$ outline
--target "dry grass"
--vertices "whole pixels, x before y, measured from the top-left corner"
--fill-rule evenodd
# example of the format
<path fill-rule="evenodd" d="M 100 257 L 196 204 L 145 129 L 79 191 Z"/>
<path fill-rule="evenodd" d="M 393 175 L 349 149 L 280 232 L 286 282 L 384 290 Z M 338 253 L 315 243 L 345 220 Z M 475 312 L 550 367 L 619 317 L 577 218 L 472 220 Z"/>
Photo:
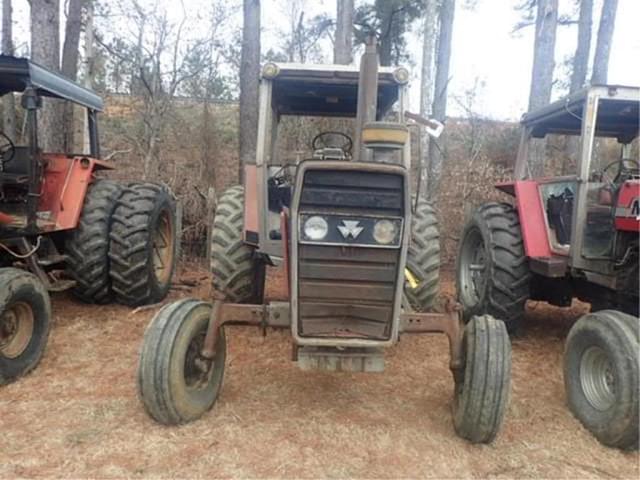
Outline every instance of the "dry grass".
<path fill-rule="evenodd" d="M 0 391 L 0 478 L 31 477 L 207 477 L 340 477 L 395 478 L 442 477 L 563 478 L 639 478 L 638 455 L 604 448 L 566 410 L 561 369 L 563 339 L 573 320 L 584 310 L 584 305 L 565 311 L 539 305 L 529 311 L 528 328 L 523 337 L 515 340 L 512 401 L 503 430 L 494 445 L 474 446 L 454 436 L 450 414 L 453 382 L 449 373 L 446 340 L 431 336 L 405 336 L 398 347 L 390 351 L 385 374 L 338 374 L 301 372 L 289 361 L 290 341 L 285 332 L 274 332 L 263 338 L 256 329 L 236 327 L 228 329 L 228 360 L 225 383 L 219 402 L 202 420 L 179 428 L 159 427 L 146 416 L 136 396 L 135 373 L 139 345 L 145 326 L 155 311 L 147 309 L 134 314 L 125 306 L 92 307 L 79 304 L 63 294 L 54 298 L 55 325 L 44 361 L 34 373 Z M 270 294 L 278 293 L 278 278 L 271 277 Z M 206 285 L 194 289 L 194 295 L 206 295 Z M 442 288 L 447 294 L 454 290 L 449 279 Z M 180 291 L 172 293 L 174 299 L 187 293 Z M 190 278 L 203 278 L 197 271 Z"/>

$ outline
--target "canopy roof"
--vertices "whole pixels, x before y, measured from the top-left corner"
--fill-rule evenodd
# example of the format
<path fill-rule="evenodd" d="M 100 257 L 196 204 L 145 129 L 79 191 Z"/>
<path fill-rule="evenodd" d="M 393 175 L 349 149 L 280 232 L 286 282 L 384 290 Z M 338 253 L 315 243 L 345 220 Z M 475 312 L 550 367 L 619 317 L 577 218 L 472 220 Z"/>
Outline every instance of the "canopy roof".
<path fill-rule="evenodd" d="M 355 117 L 357 112 L 358 85 L 359 71 L 356 66 L 332 65 L 313 65 L 277 63 L 277 76 L 268 80 L 273 81 L 272 104 L 277 114 L 286 115 L 339 117 Z M 396 81 L 393 74 L 396 68 L 380 67 L 378 78 L 378 117 L 382 118 L 399 98 L 399 90 L 402 85 Z"/>
<path fill-rule="evenodd" d="M 621 143 L 629 143 L 639 135 L 640 103 L 640 87 L 598 85 L 590 87 L 542 108 L 528 113 L 523 116 L 521 123 L 532 129 L 532 136 L 540 138 L 548 134 L 580 135 L 583 113 L 588 95 L 593 94 L 599 97 L 598 110 L 596 124 L 596 136 L 617 138 Z"/>
<path fill-rule="evenodd" d="M 36 89 L 38 95 L 66 100 L 95 111 L 102 111 L 104 107 L 102 99 L 95 93 L 83 87 L 63 76 L 24 58 L 18 58 L 4 55 L 0 55 L 0 97 L 10 92 L 21 92 L 30 87 Z"/>

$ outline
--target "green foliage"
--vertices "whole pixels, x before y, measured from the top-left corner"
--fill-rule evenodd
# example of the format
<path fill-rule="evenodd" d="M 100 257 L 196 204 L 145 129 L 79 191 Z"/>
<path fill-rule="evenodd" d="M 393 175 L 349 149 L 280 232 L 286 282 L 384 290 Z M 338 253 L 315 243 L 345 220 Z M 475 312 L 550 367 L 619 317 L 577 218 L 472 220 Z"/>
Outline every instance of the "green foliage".
<path fill-rule="evenodd" d="M 382 65 L 397 65 L 408 59 L 408 54 L 406 50 L 406 40 L 405 35 L 409 31 L 411 24 L 423 14 L 425 6 L 424 0 L 374 0 L 374 2 L 362 4 L 356 8 L 354 19 L 355 39 L 356 43 L 364 44 L 370 35 L 374 35 L 377 39 L 379 45 L 380 59 Z"/>

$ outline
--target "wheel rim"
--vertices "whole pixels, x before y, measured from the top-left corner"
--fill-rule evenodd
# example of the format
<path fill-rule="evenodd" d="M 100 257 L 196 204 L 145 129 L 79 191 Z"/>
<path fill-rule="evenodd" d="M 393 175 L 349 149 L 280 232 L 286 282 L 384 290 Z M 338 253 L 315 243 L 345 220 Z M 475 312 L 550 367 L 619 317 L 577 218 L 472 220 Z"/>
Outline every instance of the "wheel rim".
<path fill-rule="evenodd" d="M 23 302 L 16 302 L 5 311 L 0 318 L 0 353 L 7 358 L 16 358 L 22 354 L 27 348 L 33 335 L 34 325 L 34 316 L 33 311 L 27 303 Z"/>
<path fill-rule="evenodd" d="M 475 229 L 469 232 L 464 240 L 460 262 L 460 292 L 465 304 L 470 305 L 475 305 L 479 303 L 483 295 L 486 282 L 486 276 L 485 276 L 487 264 L 484 241 L 479 230 Z"/>
<path fill-rule="evenodd" d="M 580 363 L 580 380 L 583 392 L 587 400 L 592 407 L 598 410 L 603 411 L 608 409 L 614 404 L 616 387 L 614 367 L 608 355 L 601 347 L 593 346 L 584 351 Z"/>
<path fill-rule="evenodd" d="M 154 230 L 153 237 L 153 264 L 155 275 L 158 281 L 163 284 L 167 283 L 171 275 L 174 254 L 171 216 L 166 209 L 160 216 Z"/>
<path fill-rule="evenodd" d="M 204 330 L 199 332 L 194 336 L 189 345 L 185 357 L 184 368 L 183 372 L 185 385 L 188 389 L 199 390 L 206 388 L 211 378 L 211 374 L 214 369 L 214 361 L 203 358 L 201 353 L 203 348 L 206 332 Z"/>

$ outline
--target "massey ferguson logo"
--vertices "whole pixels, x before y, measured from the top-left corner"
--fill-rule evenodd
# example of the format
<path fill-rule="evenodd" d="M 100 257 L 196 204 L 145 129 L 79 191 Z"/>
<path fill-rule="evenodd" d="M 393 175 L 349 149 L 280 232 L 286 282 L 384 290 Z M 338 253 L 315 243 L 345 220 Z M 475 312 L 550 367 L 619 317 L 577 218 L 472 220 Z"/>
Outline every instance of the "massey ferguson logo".
<path fill-rule="evenodd" d="M 359 221 L 351 220 L 343 220 L 341 225 L 338 226 L 339 231 L 345 239 L 351 238 L 355 240 L 360 234 L 364 228 L 359 226 Z"/>

